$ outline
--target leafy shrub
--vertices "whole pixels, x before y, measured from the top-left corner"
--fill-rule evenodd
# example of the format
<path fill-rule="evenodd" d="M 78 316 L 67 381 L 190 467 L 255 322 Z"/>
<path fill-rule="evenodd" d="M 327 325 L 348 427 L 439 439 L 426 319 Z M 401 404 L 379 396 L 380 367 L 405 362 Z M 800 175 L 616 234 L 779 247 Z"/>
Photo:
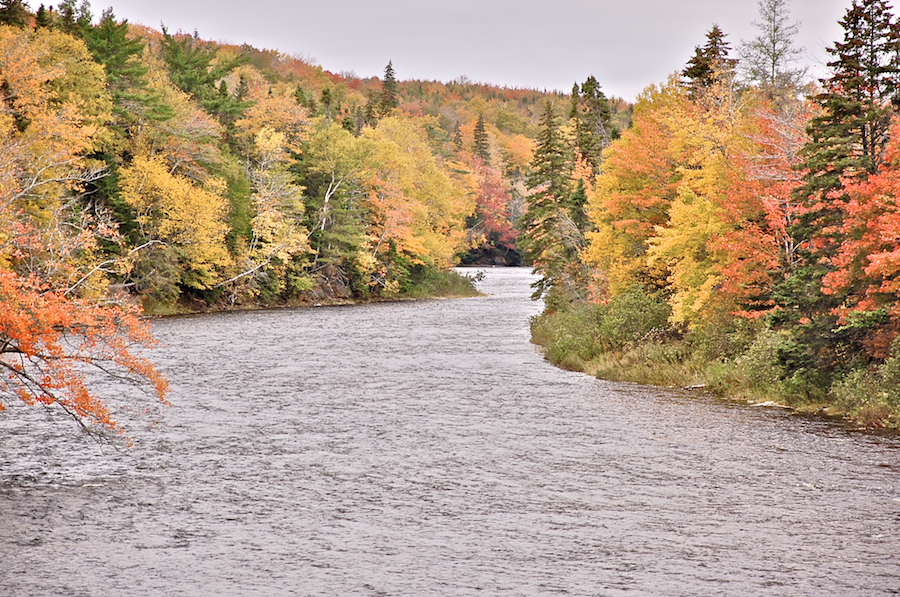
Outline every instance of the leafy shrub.
<path fill-rule="evenodd" d="M 598 331 L 606 348 L 611 349 L 619 349 L 643 339 L 653 332 L 666 328 L 671 309 L 667 303 L 648 294 L 639 288 L 634 288 L 611 299 L 606 306 L 606 310 L 601 319 Z"/>

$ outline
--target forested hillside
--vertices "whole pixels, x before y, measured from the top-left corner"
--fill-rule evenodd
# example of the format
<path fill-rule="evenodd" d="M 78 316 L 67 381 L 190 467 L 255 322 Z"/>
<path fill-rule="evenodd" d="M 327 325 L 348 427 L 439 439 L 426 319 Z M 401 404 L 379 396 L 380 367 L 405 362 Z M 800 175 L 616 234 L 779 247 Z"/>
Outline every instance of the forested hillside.
<path fill-rule="evenodd" d="M 447 271 L 456 263 L 523 264 L 517 241 L 525 208 L 526 180 L 543 102 L 565 103 L 564 95 L 478 84 L 461 79 L 450 83 L 399 80 L 390 62 L 381 79 L 339 75 L 279 51 L 213 43 L 193 34 L 148 28 L 117 19 L 111 8 L 95 16 L 86 1 L 69 0 L 33 11 L 22 0 L 5 0 L 0 3 L 0 286 L 0 332 L 5 394 L 60 406 L 78 419 L 115 427 L 103 404 L 86 388 L 80 363 L 90 363 L 148 386 L 163 401 L 167 387 L 147 361 L 135 356 L 134 348 L 153 343 L 138 315 L 230 308 L 473 293 L 471 282 Z M 616 101 L 624 120 L 630 106 Z"/>
<path fill-rule="evenodd" d="M 612 378 L 671 385 L 703 386 L 721 393 L 849 415 L 871 425 L 900 424 L 900 228 L 896 200 L 900 167 L 900 25 L 884 0 L 854 0 L 841 23 L 845 37 L 833 43 L 828 76 L 813 81 L 801 67 L 787 0 L 760 0 L 757 37 L 733 48 L 726 33 L 714 24 L 679 73 L 647 87 L 634 106 L 604 95 L 601 82 L 589 75 L 567 94 L 503 88 L 470 81 L 403 81 L 389 62 L 381 79 L 341 75 L 274 50 L 215 43 L 193 34 L 128 24 L 108 9 L 98 16 L 74 0 L 32 11 L 22 0 L 0 1 L 0 286 L 5 393 L 61 406 L 80 419 L 115 426 L 83 382 L 77 362 L 89 362 L 147 384 L 164 401 L 166 383 L 132 349 L 152 342 L 139 314 L 468 293 L 472 285 L 447 272 L 453 264 L 532 265 L 541 277 L 534 290 L 547 306 L 532 332 L 554 363 Z"/>

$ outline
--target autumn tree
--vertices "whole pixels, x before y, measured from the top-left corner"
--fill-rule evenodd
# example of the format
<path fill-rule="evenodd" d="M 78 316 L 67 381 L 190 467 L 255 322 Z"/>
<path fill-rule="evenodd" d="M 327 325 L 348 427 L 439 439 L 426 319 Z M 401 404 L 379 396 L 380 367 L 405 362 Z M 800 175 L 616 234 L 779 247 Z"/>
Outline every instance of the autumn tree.
<path fill-rule="evenodd" d="M 315 274 L 322 287 L 338 295 L 355 290 L 370 290 L 368 274 L 373 262 L 367 249 L 366 226 L 366 192 L 363 182 L 366 172 L 366 158 L 373 149 L 372 142 L 365 138 L 359 138 L 336 123 L 323 119 L 315 123 L 310 137 L 304 146 L 299 165 L 305 187 L 306 221 Z"/>
<path fill-rule="evenodd" d="M 161 302 L 175 302 L 183 288 L 198 290 L 210 289 L 221 280 L 219 269 L 228 265 L 229 257 L 225 244 L 226 227 L 225 222 L 227 203 L 224 197 L 225 185 L 221 180 L 210 179 L 200 186 L 184 176 L 171 173 L 171 168 L 161 156 L 137 155 L 129 166 L 122 168 L 120 178 L 122 199 L 134 210 L 139 228 L 141 242 L 153 246 L 155 250 L 144 253 L 138 262 L 134 275 L 138 290 Z"/>
<path fill-rule="evenodd" d="M 792 268 L 773 292 L 779 309 L 773 316 L 773 324 L 790 329 L 793 341 L 782 350 L 782 361 L 786 374 L 795 377 L 811 391 L 829 385 L 827 372 L 852 367 L 862 350 L 858 340 L 865 330 L 844 328 L 837 325 L 837 310 L 846 298 L 837 292 L 823 293 L 823 282 L 834 270 L 836 256 L 842 243 L 847 201 L 845 185 L 863 182 L 883 165 L 891 116 L 896 109 L 899 69 L 897 60 L 900 42 L 895 21 L 883 0 L 856 0 L 840 22 L 844 30 L 844 39 L 827 50 L 835 59 L 828 65 L 834 70 L 831 76 L 822 80 L 824 91 L 814 98 L 821 111 L 811 120 L 807 130 L 811 139 L 803 149 L 803 185 L 794 193 L 803 210 L 790 230 L 797 257 Z"/>
<path fill-rule="evenodd" d="M 42 28 L 36 33 L 0 25 L 0 101 L 5 108 L 0 117 L 0 305 L 0 368 L 5 372 L 0 383 L 0 410 L 13 399 L 62 410 L 90 431 L 122 431 L 112 416 L 108 401 L 91 390 L 88 369 L 147 386 L 150 393 L 165 404 L 166 383 L 145 357 L 138 356 L 137 350 L 152 345 L 147 324 L 139 320 L 136 309 L 107 296 L 108 274 L 127 269 L 127 262 L 104 258 L 98 242 L 102 237 L 116 243 L 115 227 L 102 213 L 86 211 L 78 200 L 84 185 L 104 175 L 103 168 L 86 157 L 101 142 L 109 105 L 102 68 L 90 61 L 83 43 L 67 35 Z"/>

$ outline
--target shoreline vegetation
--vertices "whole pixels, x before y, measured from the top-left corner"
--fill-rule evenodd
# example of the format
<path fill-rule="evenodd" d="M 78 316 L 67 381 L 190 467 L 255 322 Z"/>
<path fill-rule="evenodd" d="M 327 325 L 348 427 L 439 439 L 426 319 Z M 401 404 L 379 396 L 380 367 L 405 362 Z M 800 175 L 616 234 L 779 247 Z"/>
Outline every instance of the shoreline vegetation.
<path fill-rule="evenodd" d="M 236 305 L 222 304 L 210 305 L 206 303 L 150 305 L 143 308 L 143 314 L 150 318 L 173 317 L 199 314 L 297 308 L 354 305 L 385 302 L 477 297 L 482 295 L 475 286 L 478 277 L 460 273 L 450 270 L 434 270 L 426 278 L 415 283 L 406 291 L 393 294 L 381 294 L 362 298 L 350 295 L 341 297 L 332 296 L 304 297 L 272 303 L 253 302 Z"/>
<path fill-rule="evenodd" d="M 868 429 L 900 430 L 900 358 L 895 354 L 873 371 L 852 371 L 835 381 L 830 388 L 811 388 L 801 379 L 786 377 L 779 362 L 778 350 L 786 337 L 757 324 L 711 326 L 704 329 L 685 330 L 668 326 L 667 305 L 635 292 L 625 298 L 606 305 L 571 305 L 564 310 L 543 312 L 531 319 L 532 341 L 541 347 L 547 360 L 559 368 L 585 373 L 601 379 L 705 392 L 721 398 L 755 405 L 785 408 L 801 414 L 823 416 L 844 421 Z"/>

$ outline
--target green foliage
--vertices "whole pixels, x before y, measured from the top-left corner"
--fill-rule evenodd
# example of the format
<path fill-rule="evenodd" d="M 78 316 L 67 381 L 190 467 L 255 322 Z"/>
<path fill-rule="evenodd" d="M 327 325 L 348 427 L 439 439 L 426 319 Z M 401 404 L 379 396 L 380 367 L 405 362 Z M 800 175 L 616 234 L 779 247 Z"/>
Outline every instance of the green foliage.
<path fill-rule="evenodd" d="M 192 35 L 171 36 L 164 26 L 162 32 L 161 52 L 168 69 L 169 78 L 174 85 L 197 100 L 207 112 L 216 116 L 224 124 L 229 125 L 239 118 L 252 103 L 243 99 L 236 89 L 234 94 L 229 89 L 223 78 L 248 60 L 244 55 L 236 55 L 217 59 L 218 50 L 215 45 L 201 41 L 196 32 Z"/>
<path fill-rule="evenodd" d="M 900 427 L 900 341 L 895 340 L 889 358 L 877 368 L 853 370 L 832 388 L 831 396 L 840 409 L 852 415 L 866 425 L 875 426 Z"/>
<path fill-rule="evenodd" d="M 474 129 L 473 137 L 474 139 L 473 152 L 486 162 L 490 162 L 491 156 L 489 138 L 485 128 L 484 116 L 480 113 Z"/>
<path fill-rule="evenodd" d="M 620 352 L 634 347 L 644 341 L 652 341 L 669 327 L 667 323 L 671 310 L 667 304 L 637 288 L 616 297 L 606 304 L 573 303 L 557 311 L 546 311 L 532 320 L 531 327 L 533 341 L 544 346 L 548 360 L 563 367 L 577 370 L 605 353 Z"/>
<path fill-rule="evenodd" d="M 27 4 L 22 0 L 0 0 L 0 24 L 4 24 L 16 27 L 26 27 L 29 23 L 30 19 L 30 15 L 27 8 Z"/>
<path fill-rule="evenodd" d="M 726 35 L 717 25 L 713 25 L 707 35 L 707 42 L 702 46 L 696 46 L 694 55 L 689 61 L 682 73 L 685 85 L 691 89 L 694 95 L 699 91 L 710 87 L 719 80 L 733 71 L 737 61 L 729 58 L 730 46 L 725 40 Z"/>
<path fill-rule="evenodd" d="M 397 82 L 394 70 L 390 60 L 385 68 L 381 94 L 378 104 L 378 117 L 384 117 L 390 115 L 393 110 L 398 106 L 399 102 L 397 95 Z"/>
<path fill-rule="evenodd" d="M 444 270 L 433 267 L 420 267 L 414 269 L 409 282 L 402 295 L 407 298 L 460 297 L 468 297 L 480 295 L 475 286 L 475 279 L 450 270 Z"/>
<path fill-rule="evenodd" d="M 575 129 L 575 146 L 581 156 L 586 162 L 590 168 L 592 176 L 600 173 L 601 157 L 602 152 L 619 133 L 611 123 L 611 113 L 609 103 L 598 82 L 594 76 L 590 76 L 580 87 L 576 84 L 573 88 L 570 118 L 574 121 Z"/>

